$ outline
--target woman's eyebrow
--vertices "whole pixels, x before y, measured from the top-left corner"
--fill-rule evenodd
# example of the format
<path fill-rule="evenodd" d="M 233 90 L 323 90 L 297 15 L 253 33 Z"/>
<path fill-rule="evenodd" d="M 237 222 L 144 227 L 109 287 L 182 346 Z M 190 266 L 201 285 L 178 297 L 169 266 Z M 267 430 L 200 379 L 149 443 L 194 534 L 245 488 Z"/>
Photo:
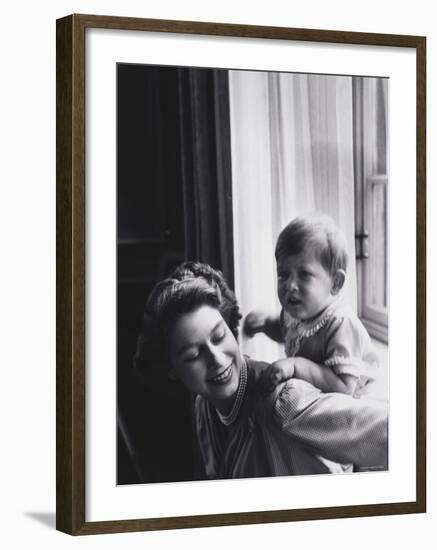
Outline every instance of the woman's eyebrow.
<path fill-rule="evenodd" d="M 194 342 L 189 342 L 185 344 L 178 348 L 176 352 L 178 355 L 192 348 L 197 346 L 199 343 L 196 341 L 192 341 Z M 221 318 L 214 326 L 211 330 L 209 334 L 210 335 L 212 335 L 221 325 L 225 324 L 225 321 Z"/>

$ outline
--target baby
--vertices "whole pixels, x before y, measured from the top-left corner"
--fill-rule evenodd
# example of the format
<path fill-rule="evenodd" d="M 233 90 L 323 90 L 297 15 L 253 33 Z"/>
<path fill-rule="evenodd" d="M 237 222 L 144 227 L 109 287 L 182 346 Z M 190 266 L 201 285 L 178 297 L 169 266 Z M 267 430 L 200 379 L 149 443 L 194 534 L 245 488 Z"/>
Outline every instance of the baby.
<path fill-rule="evenodd" d="M 248 337 L 261 332 L 279 342 L 284 342 L 287 358 L 276 361 L 267 372 L 266 386 L 272 390 L 280 382 L 293 377 L 308 381 L 322 391 L 347 393 L 358 397 L 363 387 L 375 377 L 371 375 L 378 363 L 369 335 L 360 320 L 339 295 L 346 279 L 347 255 L 344 236 L 329 217 L 325 216 L 297 217 L 283 229 L 278 238 L 275 251 L 277 266 L 277 292 L 282 309 L 278 317 L 272 317 L 260 312 L 251 312 L 245 319 L 244 330 Z M 301 361 L 302 357 L 310 361 Z"/>

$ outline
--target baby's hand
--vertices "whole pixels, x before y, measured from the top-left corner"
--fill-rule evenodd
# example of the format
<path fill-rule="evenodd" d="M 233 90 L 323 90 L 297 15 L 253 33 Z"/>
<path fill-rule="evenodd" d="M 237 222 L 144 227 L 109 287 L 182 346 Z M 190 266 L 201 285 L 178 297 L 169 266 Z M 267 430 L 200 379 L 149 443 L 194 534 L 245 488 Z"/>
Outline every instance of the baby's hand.
<path fill-rule="evenodd" d="M 266 322 L 268 317 L 265 313 L 261 311 L 256 310 L 249 313 L 246 317 L 243 324 L 243 331 L 246 336 L 251 337 L 258 333 L 263 332 L 265 327 Z"/>
<path fill-rule="evenodd" d="M 284 358 L 286 359 L 281 359 L 273 363 L 263 372 L 260 380 L 261 388 L 261 392 L 265 395 L 272 392 L 280 383 L 286 381 L 294 376 L 294 358 Z"/>

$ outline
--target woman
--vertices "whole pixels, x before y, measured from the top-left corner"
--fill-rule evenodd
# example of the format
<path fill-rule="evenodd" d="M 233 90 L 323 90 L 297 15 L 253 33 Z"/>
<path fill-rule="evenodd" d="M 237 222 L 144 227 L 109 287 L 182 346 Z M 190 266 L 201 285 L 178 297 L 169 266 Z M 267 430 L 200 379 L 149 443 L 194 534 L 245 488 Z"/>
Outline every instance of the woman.
<path fill-rule="evenodd" d="M 387 412 L 385 403 L 367 398 L 356 399 L 344 394 L 325 394 L 304 380 L 291 379 L 279 385 L 274 392 L 263 396 L 262 374 L 269 365 L 246 358 L 241 353 L 236 339 L 240 315 L 237 302 L 221 274 L 204 264 L 189 262 L 179 267 L 170 278 L 158 283 L 153 290 L 146 305 L 144 331 L 140 338 L 136 358 L 136 365 L 167 365 L 172 375 L 179 379 L 189 391 L 196 395 L 195 410 L 197 434 L 207 478 L 232 478 L 350 472 L 353 464 L 359 467 L 385 466 L 387 462 Z"/>

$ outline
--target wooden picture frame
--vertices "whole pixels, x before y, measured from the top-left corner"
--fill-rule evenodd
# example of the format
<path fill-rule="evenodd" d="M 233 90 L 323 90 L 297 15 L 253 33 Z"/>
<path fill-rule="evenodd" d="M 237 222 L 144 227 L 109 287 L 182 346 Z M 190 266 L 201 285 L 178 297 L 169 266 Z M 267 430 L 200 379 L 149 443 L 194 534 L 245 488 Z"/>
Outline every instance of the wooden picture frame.
<path fill-rule="evenodd" d="M 196 22 L 143 19 L 89 15 L 71 15 L 57 21 L 57 170 L 57 392 L 57 529 L 73 535 L 264 523 L 426 512 L 426 215 L 426 38 L 418 36 L 411 36 Z M 131 31 L 261 39 L 401 48 L 415 50 L 416 60 L 416 245 L 416 335 L 416 498 L 407 502 L 401 502 L 228 513 L 99 521 L 86 521 L 86 451 L 85 438 L 87 414 L 85 389 L 86 369 L 86 215 L 86 150 L 85 139 L 86 31 L 91 28 Z"/>

